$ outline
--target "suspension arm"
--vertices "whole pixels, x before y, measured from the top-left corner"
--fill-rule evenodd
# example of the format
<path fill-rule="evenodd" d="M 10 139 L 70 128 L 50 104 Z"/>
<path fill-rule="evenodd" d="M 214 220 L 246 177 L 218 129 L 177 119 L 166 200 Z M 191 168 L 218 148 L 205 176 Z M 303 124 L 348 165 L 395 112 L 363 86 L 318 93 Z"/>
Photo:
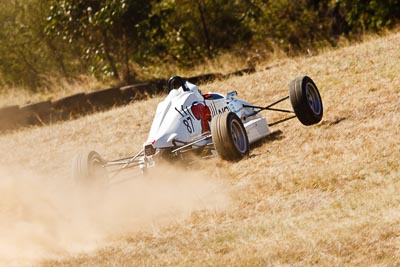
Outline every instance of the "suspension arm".
<path fill-rule="evenodd" d="M 253 108 L 260 109 L 254 113 L 256 114 L 263 110 L 268 110 L 281 112 L 286 113 L 294 113 L 293 111 L 281 109 L 271 108 L 274 106 L 290 98 L 289 97 L 288 95 L 287 97 L 285 97 L 276 101 L 269 105 L 265 107 L 250 105 L 243 105 L 243 107 L 248 108 Z"/>

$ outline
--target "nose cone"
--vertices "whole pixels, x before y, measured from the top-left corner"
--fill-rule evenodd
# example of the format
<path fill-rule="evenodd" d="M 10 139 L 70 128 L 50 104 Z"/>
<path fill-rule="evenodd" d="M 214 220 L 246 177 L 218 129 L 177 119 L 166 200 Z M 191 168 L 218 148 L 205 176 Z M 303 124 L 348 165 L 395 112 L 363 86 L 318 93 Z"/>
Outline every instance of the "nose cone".
<path fill-rule="evenodd" d="M 173 145 L 171 136 L 176 136 L 179 125 L 180 115 L 175 109 L 173 103 L 167 99 L 162 102 L 158 105 L 157 111 L 152 124 L 148 138 L 147 143 L 152 143 L 155 148 L 171 147 Z"/>
<path fill-rule="evenodd" d="M 190 141 L 192 135 L 196 135 L 192 130 L 190 133 L 185 125 L 185 120 L 192 116 L 190 108 L 194 103 L 201 101 L 202 96 L 200 94 L 196 94 L 191 91 L 184 91 L 180 89 L 178 90 L 172 90 L 166 98 L 166 99 L 159 103 L 150 131 L 146 144 L 153 143 L 154 148 L 162 148 L 174 146 L 173 141 L 175 139 L 185 142 Z M 193 123 L 196 123 L 194 117 L 192 117 Z"/>

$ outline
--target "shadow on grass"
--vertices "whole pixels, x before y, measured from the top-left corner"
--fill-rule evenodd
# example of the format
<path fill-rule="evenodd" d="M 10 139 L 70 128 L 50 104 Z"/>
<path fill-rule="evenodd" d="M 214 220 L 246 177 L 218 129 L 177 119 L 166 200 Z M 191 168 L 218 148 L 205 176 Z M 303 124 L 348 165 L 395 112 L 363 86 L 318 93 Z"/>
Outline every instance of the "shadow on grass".
<path fill-rule="evenodd" d="M 258 148 L 266 144 L 274 141 L 281 140 L 284 138 L 283 133 L 281 130 L 277 130 L 275 131 L 274 131 L 270 134 L 264 138 L 252 144 L 251 143 L 250 150 L 257 148 Z M 251 158 L 254 157 L 261 155 L 263 153 L 251 153 L 249 157 Z"/>

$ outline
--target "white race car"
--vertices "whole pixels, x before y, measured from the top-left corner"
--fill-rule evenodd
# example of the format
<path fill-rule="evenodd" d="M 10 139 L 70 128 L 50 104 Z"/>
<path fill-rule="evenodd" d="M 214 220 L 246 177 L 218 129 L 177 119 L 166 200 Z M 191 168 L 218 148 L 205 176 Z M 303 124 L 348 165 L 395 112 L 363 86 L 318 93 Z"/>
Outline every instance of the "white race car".
<path fill-rule="evenodd" d="M 209 93 L 203 94 L 196 85 L 190 83 L 178 76 L 172 76 L 167 83 L 169 92 L 166 98 L 159 103 L 147 140 L 140 151 L 131 157 L 110 161 L 104 160 L 96 151 L 83 151 L 77 154 L 73 161 L 73 176 L 78 183 L 87 185 L 119 182 L 116 178 L 120 171 L 127 168 L 135 167 L 140 170 L 139 174 L 145 173 L 147 169 L 156 166 L 158 161 L 165 160 L 173 162 L 182 160 L 185 156 L 194 152 L 201 157 L 218 156 L 225 160 L 236 161 L 241 159 L 249 154 L 250 145 L 266 137 L 271 133 L 269 127 L 297 117 L 303 125 L 312 125 L 320 122 L 323 115 L 323 107 L 320 94 L 313 80 L 307 76 L 298 77 L 291 81 L 289 88 L 289 95 L 264 107 L 256 106 L 237 98 L 237 91 L 230 92 L 225 96 L 218 93 Z M 259 115 L 264 109 L 291 114 L 289 116 L 269 124 L 264 116 Z M 289 98 L 294 111 L 272 108 L 277 104 Z M 178 89 L 174 89 L 177 85 Z"/>

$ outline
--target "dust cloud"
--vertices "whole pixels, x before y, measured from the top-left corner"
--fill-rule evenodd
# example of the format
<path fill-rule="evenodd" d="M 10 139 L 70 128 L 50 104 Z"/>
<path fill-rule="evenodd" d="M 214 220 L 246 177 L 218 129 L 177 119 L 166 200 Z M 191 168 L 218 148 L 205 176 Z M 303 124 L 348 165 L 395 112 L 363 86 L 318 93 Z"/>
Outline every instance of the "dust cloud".
<path fill-rule="evenodd" d="M 28 171 L 23 171 L 10 167 L 0 167 L 0 266 L 10 266 L 33 265 L 41 260 L 67 257 L 77 253 L 90 252 L 105 246 L 114 240 L 136 231 L 153 231 L 169 223 L 179 221 L 190 215 L 192 211 L 205 209 L 220 210 L 225 208 L 230 203 L 226 191 L 226 187 L 193 171 L 187 172 L 170 168 L 160 170 L 154 173 L 113 186 L 101 195 L 88 193 L 78 189 L 68 178 L 64 178 L 38 175 Z"/>

